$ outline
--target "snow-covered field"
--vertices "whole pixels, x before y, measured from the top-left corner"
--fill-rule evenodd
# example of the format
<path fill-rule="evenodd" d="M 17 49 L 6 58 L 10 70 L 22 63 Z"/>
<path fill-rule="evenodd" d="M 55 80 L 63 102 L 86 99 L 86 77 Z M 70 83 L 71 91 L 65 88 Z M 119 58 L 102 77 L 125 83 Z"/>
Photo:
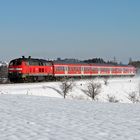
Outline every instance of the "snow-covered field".
<path fill-rule="evenodd" d="M 99 103 L 86 101 L 72 100 L 67 100 L 55 98 L 31 96 L 23 95 L 6 95 L 2 94 L 4 95 L 0 95 L 0 140 L 62 140 L 60 139 L 67 140 L 94 140 L 92 139 L 99 140 L 140 140 L 140 104 L 124 104 L 116 103 L 118 104 L 110 103 Z"/>
<path fill-rule="evenodd" d="M 86 95 L 84 91 L 87 87 L 87 83 L 90 82 L 85 80 L 75 82 L 74 88 L 68 95 L 65 100 L 61 94 L 60 83 L 58 82 L 48 83 L 20 84 L 4 85 L 0 85 L 0 140 L 62 140 L 60 139 L 69 140 L 94 140 L 92 139 L 101 140 L 140 140 L 140 103 L 134 104 L 128 99 L 128 94 L 136 92 L 135 93 L 139 94 L 139 78 L 124 78 L 122 79 L 118 78 L 108 80 L 108 84 L 106 86 L 103 79 L 97 79 L 96 81 L 101 83 L 102 87 L 96 102 L 91 100 L 91 98 Z M 115 97 L 121 103 L 108 103 L 107 95 Z M 38 96 L 31 96 L 36 95 Z"/>
<path fill-rule="evenodd" d="M 128 95 L 134 93 L 138 95 L 140 94 L 140 79 L 139 77 L 136 77 L 132 78 L 116 78 L 110 79 L 107 81 L 108 83 L 107 85 L 103 84 L 105 83 L 105 80 L 103 79 L 95 79 L 94 81 L 101 84 L 101 87 L 99 95 L 95 98 L 100 102 L 108 102 L 108 97 L 114 97 L 118 102 L 125 103 L 131 103 L 131 102 Z M 15 94 L 32 95 L 43 96 L 54 97 L 63 98 L 62 91 L 60 87 L 61 83 L 62 82 L 45 82 L 43 83 L 34 83 L 14 84 L 10 84 L 0 85 L 0 94 Z M 87 87 L 90 81 L 91 80 L 82 80 L 74 82 L 73 88 L 66 97 L 68 99 L 76 99 L 87 100 L 91 100 L 91 99 L 86 93 Z"/>

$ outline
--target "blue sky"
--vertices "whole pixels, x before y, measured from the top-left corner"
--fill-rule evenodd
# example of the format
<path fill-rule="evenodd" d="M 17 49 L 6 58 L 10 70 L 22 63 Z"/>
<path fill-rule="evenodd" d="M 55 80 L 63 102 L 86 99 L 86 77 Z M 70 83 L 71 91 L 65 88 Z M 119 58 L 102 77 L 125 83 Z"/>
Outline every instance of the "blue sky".
<path fill-rule="evenodd" d="M 110 61 L 115 56 L 117 60 L 122 62 L 127 63 L 130 57 L 134 60 L 140 60 L 140 19 L 140 0 L 21 0 L 23 1 L 15 0 L 5 0 L 0 2 L 0 60 L 9 60 L 23 55 L 49 59 L 60 57 L 65 58 L 75 58 L 84 59 L 96 57 L 100 57 Z"/>

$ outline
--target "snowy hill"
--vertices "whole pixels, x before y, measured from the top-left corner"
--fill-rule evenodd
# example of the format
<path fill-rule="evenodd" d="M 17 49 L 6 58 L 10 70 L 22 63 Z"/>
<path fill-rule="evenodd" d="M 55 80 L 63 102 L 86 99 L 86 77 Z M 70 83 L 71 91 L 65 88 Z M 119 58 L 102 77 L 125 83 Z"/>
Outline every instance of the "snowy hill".
<path fill-rule="evenodd" d="M 140 103 L 132 104 L 132 100 L 128 98 L 130 93 L 136 93 L 139 97 L 140 89 L 140 80 L 138 76 L 133 78 L 117 78 L 109 79 L 107 84 L 104 83 L 104 79 L 96 79 L 95 81 L 101 84 L 102 86 L 101 90 L 95 101 L 92 101 L 90 97 L 84 92 L 89 82 L 88 80 L 75 81 L 75 85 L 72 91 L 71 90 L 64 100 L 63 98 L 60 86 L 61 82 L 32 83 L 16 84 L 4 84 L 0 85 L 0 139 L 3 140 L 45 140 L 58 140 L 62 139 L 67 140 L 94 140 L 92 139 L 101 140 L 127 140 L 125 139 L 134 140 L 139 140 L 140 136 L 139 130 L 140 122 Z M 120 103 L 107 103 L 111 101 L 109 101 L 108 97 L 114 97 Z"/>
<path fill-rule="evenodd" d="M 42 97 L 22 95 L 0 95 L 0 139 L 3 140 L 62 140 L 60 139 L 67 140 L 124 140 L 128 139 L 129 140 L 139 140 L 140 136 L 139 130 L 140 122 L 140 104 L 123 104 L 103 103 L 99 103 L 86 101 L 72 100 L 67 100 L 55 98 Z"/>

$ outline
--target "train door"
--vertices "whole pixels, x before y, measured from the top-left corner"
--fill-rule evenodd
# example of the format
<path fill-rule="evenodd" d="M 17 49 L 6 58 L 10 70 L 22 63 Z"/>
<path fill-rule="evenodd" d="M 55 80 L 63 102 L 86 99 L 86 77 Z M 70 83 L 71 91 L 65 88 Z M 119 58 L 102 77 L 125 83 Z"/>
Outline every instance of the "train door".
<path fill-rule="evenodd" d="M 84 67 L 81 67 L 81 74 L 84 75 Z"/>
<path fill-rule="evenodd" d="M 64 67 L 65 73 L 65 75 L 68 75 L 68 66 L 66 66 Z"/>
<path fill-rule="evenodd" d="M 98 75 L 102 74 L 101 73 L 101 69 L 102 68 L 98 67 Z"/>

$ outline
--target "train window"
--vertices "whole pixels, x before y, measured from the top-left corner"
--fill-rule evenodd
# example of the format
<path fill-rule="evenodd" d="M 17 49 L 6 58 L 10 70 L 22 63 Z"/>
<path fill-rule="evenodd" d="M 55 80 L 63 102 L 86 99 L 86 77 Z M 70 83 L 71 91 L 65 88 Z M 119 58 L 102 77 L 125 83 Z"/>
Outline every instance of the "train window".
<path fill-rule="evenodd" d="M 29 62 L 26 62 L 25 65 L 29 65 Z"/>
<path fill-rule="evenodd" d="M 103 72 L 104 70 L 104 68 L 100 68 L 100 71 Z"/>
<path fill-rule="evenodd" d="M 58 71 L 64 71 L 64 67 L 60 66 L 59 67 L 55 67 L 55 70 Z"/>
<path fill-rule="evenodd" d="M 38 65 L 43 66 L 43 63 L 41 62 L 38 63 L 40 64 Z"/>
<path fill-rule="evenodd" d="M 12 66 L 13 65 L 14 66 L 23 64 L 22 63 L 22 61 L 20 60 L 15 60 L 11 61 L 9 65 Z"/>
<path fill-rule="evenodd" d="M 53 64 L 49 62 L 45 62 L 44 65 L 49 66 L 51 66 Z"/>
<path fill-rule="evenodd" d="M 94 72 L 98 72 L 98 68 L 92 68 L 93 73 Z"/>
<path fill-rule="evenodd" d="M 117 72 L 116 69 L 117 68 L 112 68 L 112 72 Z"/>
<path fill-rule="evenodd" d="M 16 64 L 17 65 L 21 65 L 23 63 L 21 61 L 17 61 Z"/>
<path fill-rule="evenodd" d="M 120 72 L 121 74 L 122 70 L 121 68 L 120 68 L 118 68 L 118 72 Z"/>
<path fill-rule="evenodd" d="M 77 71 L 80 71 L 80 67 L 77 67 Z"/>
<path fill-rule="evenodd" d="M 90 71 L 90 67 L 84 67 L 84 71 Z"/>
<path fill-rule="evenodd" d="M 42 69 L 40 67 L 39 70 L 40 74 L 42 71 Z"/>
<path fill-rule="evenodd" d="M 34 60 L 35 61 L 29 61 L 29 65 L 36 66 L 40 65 L 39 64 L 39 62 Z"/>
<path fill-rule="evenodd" d="M 123 72 L 128 72 L 129 71 L 126 67 L 125 69 L 124 67 Z"/>
<path fill-rule="evenodd" d="M 43 62 L 42 64 L 43 66 L 47 66 L 47 63 Z"/>
<path fill-rule="evenodd" d="M 12 66 L 13 64 L 12 60 L 9 65 Z"/>
<path fill-rule="evenodd" d="M 122 69 L 120 68 L 112 68 L 112 72 L 114 72 L 121 73 Z"/>
<path fill-rule="evenodd" d="M 104 73 L 105 72 L 109 72 L 109 68 L 103 68 Z"/>
<path fill-rule="evenodd" d="M 76 71 L 80 70 L 78 69 L 80 68 L 76 67 Z"/>
<path fill-rule="evenodd" d="M 71 67 L 71 71 L 73 71 L 73 67 Z"/>

